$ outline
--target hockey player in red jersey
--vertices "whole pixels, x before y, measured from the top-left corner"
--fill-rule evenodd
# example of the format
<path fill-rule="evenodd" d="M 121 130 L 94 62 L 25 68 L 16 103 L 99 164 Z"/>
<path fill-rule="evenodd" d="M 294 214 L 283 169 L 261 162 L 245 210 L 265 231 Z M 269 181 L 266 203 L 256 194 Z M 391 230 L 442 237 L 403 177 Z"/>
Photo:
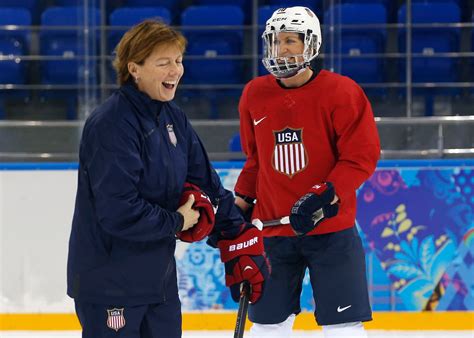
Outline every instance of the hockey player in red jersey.
<path fill-rule="evenodd" d="M 322 326 L 325 337 L 367 337 L 361 322 L 371 320 L 372 316 L 368 297 L 364 253 L 355 224 L 356 208 L 356 189 L 374 172 L 380 152 L 380 144 L 371 106 L 362 89 L 352 79 L 328 71 L 311 67 L 310 62 L 317 57 L 322 42 L 319 20 L 306 6 L 277 9 L 267 22 L 263 36 L 263 63 L 271 74 L 255 78 L 246 85 L 239 103 L 242 146 L 247 158 L 235 187 L 236 203 L 245 215 L 251 213 L 251 218 L 265 221 L 290 216 L 290 224 L 263 228 L 265 250 L 272 267 L 272 274 L 259 302 L 250 306 L 249 317 L 254 324 L 251 331 L 253 337 L 286 337 L 290 335 L 295 317 L 301 311 L 299 302 L 304 274 L 308 267 L 314 297 L 316 322 Z M 314 223 L 314 214 L 322 209 L 324 217 Z"/>

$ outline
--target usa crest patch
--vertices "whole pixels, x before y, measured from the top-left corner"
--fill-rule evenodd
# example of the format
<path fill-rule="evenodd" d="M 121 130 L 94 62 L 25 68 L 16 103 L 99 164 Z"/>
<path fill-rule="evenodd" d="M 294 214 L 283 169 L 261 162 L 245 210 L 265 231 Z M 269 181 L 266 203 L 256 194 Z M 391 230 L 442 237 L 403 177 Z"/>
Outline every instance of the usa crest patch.
<path fill-rule="evenodd" d="M 304 146 L 302 137 L 303 129 L 293 129 L 288 127 L 278 131 L 273 131 L 275 139 L 275 144 L 272 162 L 274 169 L 279 172 L 291 177 L 297 173 L 305 169 L 308 163 L 308 157 Z"/>
<path fill-rule="evenodd" d="M 107 309 L 108 316 L 107 321 L 107 326 L 112 329 L 116 331 L 117 331 L 125 326 L 126 322 L 124 316 L 124 308 L 119 309 L 115 308 L 113 309 Z"/>

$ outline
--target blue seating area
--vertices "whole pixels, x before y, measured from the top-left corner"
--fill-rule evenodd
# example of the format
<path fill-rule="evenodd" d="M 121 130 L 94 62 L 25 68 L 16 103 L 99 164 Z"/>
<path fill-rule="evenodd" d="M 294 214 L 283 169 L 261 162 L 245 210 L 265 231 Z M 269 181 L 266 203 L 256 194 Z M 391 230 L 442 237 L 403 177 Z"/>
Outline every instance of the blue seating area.
<path fill-rule="evenodd" d="M 130 27 L 146 19 L 157 18 L 170 25 L 171 21 L 171 15 L 169 10 L 165 7 L 122 7 L 114 10 L 109 17 L 109 25 L 111 29 L 108 35 L 108 44 L 109 50 L 113 50 L 120 40 L 126 30 L 123 28 L 117 29 L 113 27 Z"/>
<path fill-rule="evenodd" d="M 5 31 L 0 36 L 0 49 L 1 55 L 7 55 L 18 56 L 27 55 L 29 51 L 30 31 L 29 29 L 23 29 L 21 30 Z M 0 83 L 5 84 L 24 84 L 26 81 L 25 66 L 24 62 L 20 62 L 13 60 L 5 61 L 0 63 Z M 12 25 L 27 26 L 31 25 L 31 15 L 26 9 L 18 8 L 0 8 L 0 10 L 3 14 L 0 18 L 0 25 Z"/>
<path fill-rule="evenodd" d="M 457 82 L 460 78 L 459 66 L 460 62 L 459 58 L 443 57 L 434 57 L 433 55 L 440 53 L 456 53 L 460 51 L 460 29 L 453 27 L 442 27 L 438 28 L 428 27 L 420 27 L 414 26 L 412 29 L 412 51 L 416 56 L 412 57 L 412 70 L 411 75 L 413 83 L 430 83 L 441 84 L 444 82 Z M 461 17 L 460 8 L 456 2 L 447 2 L 437 1 L 432 3 L 422 2 L 416 2 L 412 4 L 412 24 L 440 23 L 453 24 L 461 21 Z M 415 88 L 414 93 L 425 96 L 426 115 L 433 115 L 433 104 L 434 94 L 455 95 L 460 92 L 460 88 L 440 87 L 435 88 Z M 403 54 L 406 50 L 406 29 L 400 29 L 398 38 L 399 42 L 399 49 Z M 407 62 L 403 59 L 399 61 L 400 76 L 400 80 L 405 82 L 406 76 L 405 68 Z M 399 11 L 398 17 L 400 22 L 405 22 L 406 18 L 406 6 L 402 6 Z"/>
<path fill-rule="evenodd" d="M 241 152 L 242 150 L 240 133 L 238 132 L 237 131 L 230 139 L 228 148 L 230 152 Z"/>
<path fill-rule="evenodd" d="M 61 56 L 65 58 L 71 58 L 71 60 L 59 60 L 43 61 L 42 74 L 42 83 L 49 84 L 68 84 L 81 82 L 84 75 L 84 71 L 85 63 L 83 59 L 86 54 L 86 47 L 83 42 L 84 40 L 84 34 L 83 30 L 72 29 L 56 30 L 47 28 L 54 28 L 54 26 L 80 26 L 84 24 L 84 16 L 83 9 L 79 7 L 51 7 L 42 13 L 41 24 L 43 28 L 40 33 L 40 50 L 42 55 L 51 56 Z M 100 14 L 98 9 L 90 9 L 89 18 L 91 25 L 100 25 Z M 97 44 L 93 36 L 94 32 L 90 31 L 89 41 L 87 46 L 91 52 L 97 52 Z M 91 60 L 90 68 L 94 69 L 96 62 Z M 92 72 L 91 76 L 96 75 Z"/>
<path fill-rule="evenodd" d="M 122 4 L 126 7 L 154 7 L 158 6 L 160 7 L 164 7 L 171 11 L 176 9 L 179 4 L 179 1 L 173 0 L 162 0 L 158 1 L 154 0 L 127 0 Z"/>
<path fill-rule="evenodd" d="M 181 18 L 184 34 L 188 41 L 187 52 L 189 56 L 184 59 L 185 74 L 182 80 L 184 84 L 199 85 L 215 85 L 238 84 L 244 82 L 242 61 L 238 59 L 232 59 L 231 56 L 239 56 L 243 49 L 243 35 L 244 15 L 242 10 L 239 6 L 225 5 L 203 5 L 201 6 L 190 6 L 183 11 Z M 202 90 L 186 91 L 183 95 L 189 98 L 197 97 L 206 98 L 210 101 L 211 110 L 207 118 L 218 118 L 217 106 L 220 99 L 228 95 L 235 96 L 240 95 L 240 90 L 214 89 L 216 90 Z M 191 29 L 190 26 L 226 26 L 227 28 L 221 30 L 215 29 Z M 193 59 L 193 57 L 200 57 L 200 59 Z M 236 26 L 235 30 L 232 26 Z"/>
<path fill-rule="evenodd" d="M 0 7 L 5 8 L 21 8 L 26 9 L 30 11 L 32 11 L 36 9 L 38 4 L 38 0 L 0 0 Z"/>
<path fill-rule="evenodd" d="M 187 83 L 211 84 L 234 83 L 240 83 L 242 79 L 241 64 L 241 60 L 223 59 L 216 59 L 216 57 L 231 55 L 238 55 L 242 53 L 243 35 L 243 29 L 239 27 L 235 29 L 226 29 L 222 30 L 210 29 L 193 30 L 184 28 L 183 31 L 188 41 L 187 54 L 195 56 L 204 56 L 205 60 L 195 60 L 185 59 L 185 66 L 187 70 L 185 74 L 185 79 Z M 241 8 L 237 6 L 224 5 L 204 6 L 193 6 L 189 7 L 183 12 L 181 21 L 183 26 L 242 26 L 244 23 L 244 16 Z"/>
<path fill-rule="evenodd" d="M 252 2 L 248 0 L 197 0 L 193 2 L 196 5 L 229 5 L 242 7 L 240 8 L 243 9 L 248 5 Z"/>
<path fill-rule="evenodd" d="M 310 8 L 316 13 L 320 12 L 322 9 L 323 1 L 321 0 L 301 0 L 297 1 L 285 0 L 270 0 L 266 2 L 270 6 L 284 7 L 299 6 L 309 7 Z"/>
<path fill-rule="evenodd" d="M 376 83 L 385 82 L 385 78 L 384 59 L 379 56 L 363 56 L 369 54 L 383 54 L 385 50 L 387 34 L 386 28 L 382 26 L 387 23 L 387 12 L 385 6 L 380 3 L 363 3 L 358 4 L 354 3 L 345 3 L 333 7 L 327 11 L 324 16 L 324 23 L 338 26 L 345 25 L 380 25 L 380 26 L 356 28 L 343 28 L 335 32 L 333 49 L 333 52 L 347 56 L 340 61 L 340 67 L 335 70 L 341 73 L 348 76 L 361 83 Z M 327 29 L 325 36 L 326 41 L 332 39 Z M 326 43 L 326 48 L 330 45 Z"/>
<path fill-rule="evenodd" d="M 258 9 L 258 22 L 259 28 L 258 33 L 260 37 L 265 30 L 265 26 L 266 22 L 271 16 L 274 11 L 280 7 L 281 6 L 275 5 L 266 5 L 268 6 L 263 6 Z M 268 74 L 268 72 L 265 68 L 261 61 L 259 63 L 258 74 L 260 75 L 264 75 Z M 261 60 L 261 58 L 263 51 L 263 45 L 261 39 L 259 39 L 258 49 L 258 53 Z"/>
<path fill-rule="evenodd" d="M 113 2 L 107 1 L 105 15 L 107 55 L 111 55 L 126 28 L 147 18 L 160 17 L 166 23 L 180 27 L 189 41 L 184 61 L 185 69 L 182 92 L 184 97 L 199 97 L 211 101 L 211 118 L 220 118 L 215 106 L 220 97 L 239 97 L 242 86 L 252 77 L 253 60 L 241 56 L 257 53 L 261 56 L 262 44 L 260 37 L 266 21 L 276 8 L 297 5 L 294 0 L 258 0 L 257 18 L 252 17 L 252 0 L 159 0 L 120 0 Z M 0 84 L 84 85 L 86 79 L 90 85 L 115 84 L 114 73 L 109 59 L 104 80 L 99 77 L 100 29 L 101 24 L 100 1 L 91 2 L 95 8 L 88 9 L 87 20 L 92 29 L 88 31 L 91 38 L 86 47 L 83 31 L 85 9 L 82 2 L 75 0 L 0 0 L 0 25 L 39 26 L 39 29 L 22 28 L 16 31 L 2 31 L 0 38 L 0 55 L 44 55 L 45 60 L 26 62 L 20 59 L 0 61 Z M 386 29 L 385 24 L 395 23 L 404 24 L 406 19 L 406 8 L 403 3 L 384 0 L 342 0 L 331 8 L 324 0 L 301 0 L 297 4 L 311 7 L 317 14 L 323 26 L 323 66 L 351 77 L 365 88 L 368 95 L 387 95 L 388 89 L 384 84 L 405 82 L 406 59 L 386 57 L 387 52 L 406 53 L 405 27 Z M 413 93 L 426 99 L 426 115 L 433 115 L 432 102 L 437 95 L 456 97 L 467 91 L 459 88 L 443 87 L 443 83 L 467 82 L 474 77 L 474 61 L 468 58 L 437 56 L 438 53 L 455 53 L 474 50 L 474 28 L 446 27 L 416 27 L 417 24 L 446 24 L 472 22 L 474 3 L 464 0 L 412 0 L 413 27 L 412 32 L 412 79 L 415 86 Z M 41 97 L 67 97 L 67 90 L 39 91 Z M 253 50 L 253 31 L 251 25 L 254 21 L 259 25 L 257 51 Z M 0 91 L 0 101 L 12 97 L 13 91 Z M 268 74 L 259 58 L 257 62 L 259 75 Z M 53 28 L 56 26 L 77 26 L 67 30 Z M 76 114 L 68 109 L 67 118 L 74 119 Z M 420 88 L 426 83 L 435 84 L 429 88 Z M 199 29 L 198 26 L 216 26 L 208 29 Z M 33 33 L 36 38 L 37 44 L 31 44 Z M 90 57 L 87 65 L 84 60 L 87 53 Z M 0 107 L 0 120 L 5 117 Z M 396 92 L 403 96 L 404 88 Z M 335 30 L 329 34 L 331 24 Z M 204 85 L 206 89 L 195 89 Z"/>
<path fill-rule="evenodd" d="M 20 29 L 22 30 L 7 31 L 0 35 L 0 55 L 5 56 L 17 56 L 27 55 L 29 51 L 30 33 L 30 29 Z M 7 60 L 0 62 L 0 84 L 12 84 L 21 85 L 27 83 L 27 75 L 25 62 L 23 62 L 17 58 L 12 58 L 11 60 Z M 31 16 L 28 10 L 21 8 L 4 8 L 0 7 L 0 12 L 4 14 L 0 16 L 0 25 L 10 25 L 27 26 L 31 25 Z M 0 92 L 0 119 L 5 118 L 4 98 L 9 95 L 13 96 L 24 95 L 28 95 L 23 91 L 15 91 L 11 92 Z"/>
<path fill-rule="evenodd" d="M 414 82 L 453 82 L 457 80 L 459 75 L 457 71 L 458 60 L 444 57 L 438 58 L 429 56 L 438 53 L 451 53 L 460 51 L 460 29 L 447 27 L 437 28 L 426 28 L 412 27 L 412 52 L 426 55 L 426 57 L 414 57 L 412 61 L 412 78 Z M 435 22 L 438 23 L 453 23 L 460 22 L 460 10 L 458 6 L 455 2 L 438 2 L 430 4 L 424 2 L 412 4 L 412 20 L 413 24 L 419 24 Z M 406 32 L 404 28 L 399 31 L 399 44 L 401 53 L 406 51 Z M 399 13 L 399 22 L 404 22 L 406 19 L 406 6 L 401 6 Z M 401 65 L 404 70 L 405 64 L 403 60 Z"/>
<path fill-rule="evenodd" d="M 98 47 L 96 37 L 97 32 L 92 28 L 100 24 L 100 14 L 99 10 L 95 8 L 91 8 L 87 14 L 87 19 L 90 24 L 89 34 L 88 39 L 84 34 L 84 30 L 79 30 L 75 28 L 67 29 L 54 29 L 55 26 L 83 26 L 85 21 L 84 9 L 80 7 L 51 7 L 44 11 L 41 17 L 40 46 L 40 54 L 53 58 L 41 62 L 41 84 L 61 85 L 78 84 L 83 85 L 86 81 L 90 84 L 97 84 L 97 61 L 93 58 L 86 62 L 87 55 L 97 55 Z M 77 95 L 67 90 L 61 90 L 59 91 L 47 91 L 43 93 L 44 97 L 65 97 L 68 101 L 68 119 L 75 119 L 75 108 Z"/>

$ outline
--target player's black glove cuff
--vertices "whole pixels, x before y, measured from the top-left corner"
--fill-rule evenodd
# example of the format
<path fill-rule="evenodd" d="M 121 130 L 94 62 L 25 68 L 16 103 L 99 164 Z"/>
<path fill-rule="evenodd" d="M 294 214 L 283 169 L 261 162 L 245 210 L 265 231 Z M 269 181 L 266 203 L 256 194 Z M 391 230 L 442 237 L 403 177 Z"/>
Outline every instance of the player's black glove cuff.
<path fill-rule="evenodd" d="M 243 211 L 236 203 L 235 206 L 245 221 L 251 223 L 251 219 L 254 206 L 253 205 L 249 207 L 248 207 L 246 211 Z"/>

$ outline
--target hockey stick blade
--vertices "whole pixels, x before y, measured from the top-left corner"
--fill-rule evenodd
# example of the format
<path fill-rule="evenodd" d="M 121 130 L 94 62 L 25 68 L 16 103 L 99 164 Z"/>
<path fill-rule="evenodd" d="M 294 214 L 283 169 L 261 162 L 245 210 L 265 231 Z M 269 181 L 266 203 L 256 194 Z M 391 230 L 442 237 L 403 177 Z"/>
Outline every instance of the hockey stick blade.
<path fill-rule="evenodd" d="M 290 224 L 290 218 L 289 216 L 285 216 L 279 219 L 265 221 L 261 221 L 257 219 L 252 220 L 252 224 L 253 224 L 259 228 L 261 227 L 259 226 L 268 227 L 277 226 Z M 324 216 L 323 209 L 319 209 L 313 214 L 313 218 L 312 219 L 314 224 L 315 224 L 321 220 Z"/>
<path fill-rule="evenodd" d="M 248 282 L 244 281 L 241 285 L 241 291 L 237 316 L 236 324 L 234 332 L 234 338 L 243 338 L 244 333 L 248 308 L 249 304 L 250 292 L 250 286 Z"/>

